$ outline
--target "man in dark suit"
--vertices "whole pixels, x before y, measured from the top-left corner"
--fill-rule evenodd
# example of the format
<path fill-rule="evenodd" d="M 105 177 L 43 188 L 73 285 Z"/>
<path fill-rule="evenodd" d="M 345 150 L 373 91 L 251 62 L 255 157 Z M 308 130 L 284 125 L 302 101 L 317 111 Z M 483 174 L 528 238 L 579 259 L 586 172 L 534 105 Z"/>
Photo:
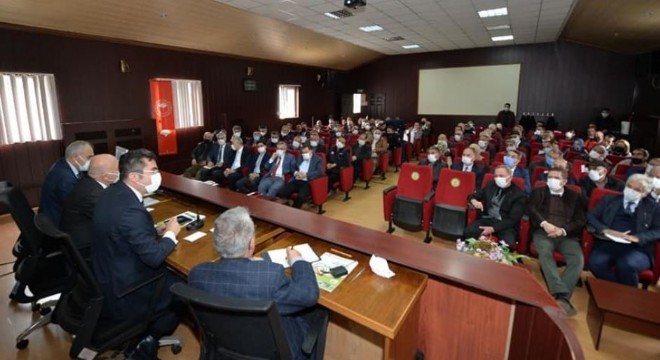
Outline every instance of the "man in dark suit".
<path fill-rule="evenodd" d="M 484 166 L 474 163 L 477 154 L 472 148 L 466 147 L 463 151 L 462 155 L 461 162 L 452 164 L 451 169 L 467 172 L 474 172 L 476 176 L 476 186 L 475 190 L 481 188 L 483 177 L 486 171 Z"/>
<path fill-rule="evenodd" d="M 258 186 L 258 193 L 269 198 L 275 198 L 284 184 L 286 176 L 291 174 L 297 170 L 296 160 L 294 156 L 286 152 L 287 148 L 287 144 L 281 140 L 277 145 L 277 150 L 272 155 L 265 166 L 267 173 L 262 178 Z"/>
<path fill-rule="evenodd" d="M 580 194 L 565 187 L 568 176 L 566 169 L 552 168 L 548 171 L 547 187 L 538 187 L 533 189 L 528 203 L 528 212 L 532 229 L 532 240 L 537 249 L 540 265 L 550 293 L 554 296 L 558 303 L 564 310 L 568 316 L 573 316 L 577 313 L 570 302 L 570 298 L 581 273 L 584 261 L 579 238 L 585 223 L 585 207 Z M 566 267 L 561 277 L 553 256 L 553 251 L 557 251 L 563 255 L 566 261 Z"/>
<path fill-rule="evenodd" d="M 436 146 L 430 146 L 427 151 L 427 157 L 419 161 L 418 165 L 427 166 L 431 166 L 433 170 L 433 189 L 435 189 L 438 181 L 440 172 L 442 168 L 447 168 L 447 164 L 442 160 L 439 148 Z"/>
<path fill-rule="evenodd" d="M 511 169 L 514 177 L 521 178 L 524 180 L 525 186 L 525 193 L 529 194 L 531 190 L 531 186 L 529 176 L 527 170 L 520 167 L 519 166 L 521 160 L 523 155 L 520 151 L 516 150 L 508 150 L 504 158 L 504 164 L 507 168 Z"/>
<path fill-rule="evenodd" d="M 609 196 L 602 199 L 587 215 L 589 225 L 594 228 L 596 236 L 604 240 L 597 241 L 588 261 L 588 266 L 590 270 L 596 277 L 631 286 L 638 287 L 638 272 L 653 267 L 655 242 L 660 238 L 660 208 L 655 200 L 649 194 L 653 189 L 652 180 L 644 175 L 640 174 L 634 174 L 627 180 L 623 195 Z M 630 243 L 611 242 L 607 235 L 616 237 Z"/>
<path fill-rule="evenodd" d="M 319 296 L 319 290 L 311 264 L 303 260 L 299 252 L 291 248 L 287 248 L 287 258 L 292 270 L 291 279 L 285 273 L 283 267 L 268 260 L 252 259 L 255 247 L 254 225 L 247 210 L 241 206 L 223 212 L 215 222 L 213 238 L 215 247 L 221 259 L 220 261 L 203 263 L 192 268 L 188 277 L 188 282 L 191 286 L 220 296 L 252 299 L 273 300 L 276 304 L 282 319 L 282 324 L 294 359 L 306 358 L 301 350 L 304 337 L 310 328 L 311 314 L 318 310 L 314 310 Z"/>
<path fill-rule="evenodd" d="M 371 145 L 367 144 L 365 133 L 359 135 L 357 142 L 352 147 L 352 162 L 354 170 L 353 182 L 357 181 L 360 177 L 362 173 L 362 164 L 363 160 L 370 159 L 372 153 L 371 149 Z"/>
<path fill-rule="evenodd" d="M 515 113 L 512 111 L 510 111 L 510 104 L 505 102 L 503 110 L 500 111 L 497 116 L 496 121 L 497 122 L 503 124 L 503 127 L 508 129 L 513 127 L 516 123 L 515 117 Z"/>
<path fill-rule="evenodd" d="M 200 181 L 206 181 L 211 180 L 219 182 L 220 178 L 224 176 L 224 170 L 232 164 L 234 159 L 234 153 L 231 148 L 231 144 L 227 144 L 226 139 L 226 135 L 223 131 L 216 135 L 217 141 L 212 148 L 207 158 L 207 164 L 200 172 Z"/>
<path fill-rule="evenodd" d="M 145 149 L 131 150 L 121 157 L 119 164 L 121 181 L 105 190 L 98 200 L 93 219 L 94 235 L 92 242 L 92 266 L 104 298 L 102 318 L 110 322 L 133 321 L 143 321 L 143 317 L 152 310 L 167 312 L 150 325 L 147 336 L 138 347 L 139 352 L 155 356 L 158 338 L 173 331 L 180 322 L 176 312 L 172 310 L 172 294 L 166 289 L 178 279 L 166 270 L 164 262 L 166 258 L 174 249 L 177 243 L 176 236 L 180 230 L 176 217 L 169 220 L 166 225 L 156 229 L 151 216 L 142 203 L 143 197 L 157 190 L 161 182 L 161 177 L 153 153 Z M 158 281 L 146 282 L 165 271 L 165 283 L 153 309 L 151 301 L 158 288 Z M 140 284 L 144 285 L 126 295 L 123 294 Z"/>
<path fill-rule="evenodd" d="M 47 215 L 55 225 L 59 225 L 61 216 L 62 207 L 66 198 L 73 189 L 75 185 L 89 167 L 89 162 L 94 153 L 91 144 L 85 141 L 75 141 L 67 146 L 64 158 L 60 159 L 52 165 L 46 177 L 42 186 L 40 199 L 39 212 Z"/>
<path fill-rule="evenodd" d="M 246 176 L 237 181 L 236 185 L 237 191 L 246 194 L 250 193 L 256 190 L 259 184 L 261 177 L 266 171 L 266 165 L 270 156 L 267 152 L 266 146 L 263 141 L 259 140 L 255 145 L 257 150 L 256 154 L 252 152 L 247 166 L 250 173 Z"/>
<path fill-rule="evenodd" d="M 311 191 L 309 182 L 323 175 L 322 163 L 321 158 L 313 153 L 309 145 L 303 145 L 301 157 L 297 163 L 297 171 L 295 171 L 292 178 L 282 188 L 279 193 L 280 198 L 288 199 L 294 192 L 299 193 L 293 203 L 293 207 L 300 208 L 309 199 Z"/>
<path fill-rule="evenodd" d="M 250 153 L 243 145 L 243 141 L 240 137 L 234 136 L 231 140 L 231 148 L 234 154 L 232 162 L 224 171 L 223 175 L 224 179 L 227 179 L 229 189 L 236 191 L 237 189 L 236 184 L 243 176 L 242 168 L 247 167 L 250 157 Z"/>
<path fill-rule="evenodd" d="M 60 228 L 63 232 L 68 233 L 84 258 L 89 258 L 91 242 L 94 236 L 93 221 L 94 210 L 99 197 L 105 188 L 118 181 L 119 177 L 118 162 L 114 156 L 109 154 L 100 154 L 91 158 L 88 173 L 79 181 L 66 199 L 64 203 L 60 224 Z"/>
<path fill-rule="evenodd" d="M 468 196 L 468 203 L 478 210 L 477 219 L 465 229 L 464 234 L 465 238 L 477 238 L 494 234 L 507 243 L 510 249 L 514 248 L 517 236 L 517 228 L 525 210 L 526 198 L 524 191 L 512 184 L 512 170 L 501 164 L 494 170 L 494 180 L 490 182 L 483 188 Z"/>
<path fill-rule="evenodd" d="M 340 176 L 339 174 L 341 169 L 350 166 L 350 156 L 347 148 L 346 147 L 346 140 L 343 136 L 336 139 L 335 146 L 331 148 L 328 154 L 326 167 L 328 176 L 328 191 L 331 191 L 335 182 L 339 181 Z"/>
<path fill-rule="evenodd" d="M 184 172 L 184 177 L 198 179 L 201 171 L 206 163 L 207 158 L 213 146 L 212 137 L 213 139 L 213 134 L 207 131 L 203 135 L 203 141 L 199 142 L 191 152 L 191 166 L 187 168 Z"/>
<path fill-rule="evenodd" d="M 588 176 L 581 178 L 579 183 L 582 193 L 583 201 L 587 204 L 594 189 L 598 188 L 602 188 L 617 191 L 623 191 L 625 186 L 624 182 L 608 174 L 608 165 L 606 162 L 598 160 L 592 160 L 588 165 Z"/>

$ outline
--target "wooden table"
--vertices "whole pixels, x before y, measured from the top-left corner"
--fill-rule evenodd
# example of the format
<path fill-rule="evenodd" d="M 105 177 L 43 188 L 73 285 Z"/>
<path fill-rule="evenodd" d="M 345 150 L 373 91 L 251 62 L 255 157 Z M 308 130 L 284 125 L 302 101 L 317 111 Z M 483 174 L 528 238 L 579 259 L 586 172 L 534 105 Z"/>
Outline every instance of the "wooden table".
<path fill-rule="evenodd" d="M 587 317 L 588 326 L 596 351 L 599 347 L 603 328 L 605 323 L 611 326 L 657 338 L 660 338 L 660 294 L 595 278 L 588 278 L 587 285 L 590 296 Z"/>

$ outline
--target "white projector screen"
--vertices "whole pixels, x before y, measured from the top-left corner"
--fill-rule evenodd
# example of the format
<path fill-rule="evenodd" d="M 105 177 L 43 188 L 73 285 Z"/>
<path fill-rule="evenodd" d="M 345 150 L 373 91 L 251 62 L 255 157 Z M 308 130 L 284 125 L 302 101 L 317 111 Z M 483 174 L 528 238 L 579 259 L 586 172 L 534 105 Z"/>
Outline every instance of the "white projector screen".
<path fill-rule="evenodd" d="M 516 112 L 519 86 L 520 64 L 505 65 L 427 69 L 419 70 L 418 115 L 470 115 L 495 116 L 503 108 L 503 104 L 511 103 L 511 109 Z"/>

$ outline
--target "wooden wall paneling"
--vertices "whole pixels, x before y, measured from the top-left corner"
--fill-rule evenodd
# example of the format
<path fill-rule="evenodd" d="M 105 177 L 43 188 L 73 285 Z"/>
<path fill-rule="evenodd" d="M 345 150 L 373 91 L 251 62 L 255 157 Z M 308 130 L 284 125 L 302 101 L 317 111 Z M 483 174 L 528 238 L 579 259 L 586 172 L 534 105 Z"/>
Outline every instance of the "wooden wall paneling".
<path fill-rule="evenodd" d="M 421 349 L 427 359 L 474 359 L 478 358 L 501 359 L 505 357 L 508 340 L 512 307 L 510 302 L 485 293 L 481 293 L 473 289 L 467 289 L 457 284 L 450 284 L 436 278 L 429 278 L 426 289 L 420 301 L 421 307 L 419 336 Z M 427 321 L 431 319 L 439 321 Z"/>

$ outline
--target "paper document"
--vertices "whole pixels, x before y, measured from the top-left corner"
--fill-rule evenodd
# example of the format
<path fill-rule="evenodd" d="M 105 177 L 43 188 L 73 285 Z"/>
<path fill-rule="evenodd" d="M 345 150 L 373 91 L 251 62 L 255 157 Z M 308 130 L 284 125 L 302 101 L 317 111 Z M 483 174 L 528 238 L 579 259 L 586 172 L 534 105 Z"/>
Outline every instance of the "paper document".
<path fill-rule="evenodd" d="M 184 238 L 186 240 L 190 242 L 193 242 L 205 236 L 206 234 L 206 233 L 198 231 Z"/>
<path fill-rule="evenodd" d="M 212 180 L 209 180 L 202 182 L 208 185 L 214 186 L 218 186 L 218 184 Z"/>
<path fill-rule="evenodd" d="M 326 291 L 331 292 L 338 287 L 351 272 L 357 267 L 358 263 L 356 260 L 346 258 L 327 252 L 322 254 L 320 260 L 312 264 L 316 277 L 319 288 Z M 347 275 L 336 278 L 329 273 L 330 269 L 343 265 L 347 270 Z"/>
<path fill-rule="evenodd" d="M 319 259 L 318 255 L 312 249 L 309 244 L 305 243 L 306 244 L 300 244 L 293 247 L 295 250 L 299 251 L 303 259 L 308 262 L 312 263 L 318 261 Z M 288 268 L 289 264 L 286 255 L 286 248 L 282 248 L 280 249 L 272 250 L 267 252 L 268 256 L 272 262 L 282 265 L 284 268 Z"/>
<path fill-rule="evenodd" d="M 150 197 L 146 197 L 143 199 L 143 203 L 144 207 L 150 207 L 161 202 L 160 200 Z"/>
<path fill-rule="evenodd" d="M 604 235 L 611 240 L 615 242 L 627 244 L 630 244 L 631 242 L 622 238 L 609 234 L 605 233 Z"/>

